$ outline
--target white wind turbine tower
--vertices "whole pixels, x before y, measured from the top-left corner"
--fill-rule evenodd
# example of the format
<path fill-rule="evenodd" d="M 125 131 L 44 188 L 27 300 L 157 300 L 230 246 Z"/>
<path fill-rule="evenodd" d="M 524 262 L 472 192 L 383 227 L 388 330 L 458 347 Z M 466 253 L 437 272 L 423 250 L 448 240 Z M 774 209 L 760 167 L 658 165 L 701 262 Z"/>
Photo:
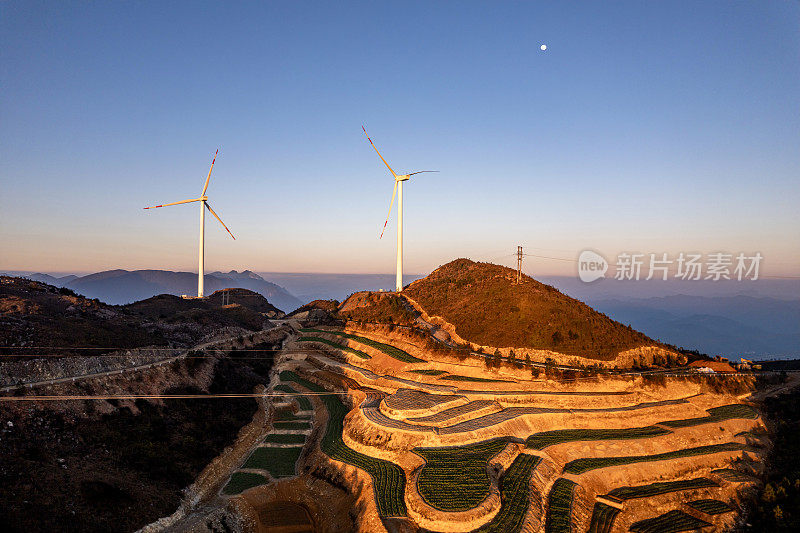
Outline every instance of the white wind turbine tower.
<path fill-rule="evenodd" d="M 158 205 L 144 208 L 145 209 L 157 208 L 195 202 L 200 202 L 201 210 L 200 225 L 199 248 L 198 281 L 198 299 L 204 296 L 204 234 L 205 208 L 218 220 L 235 241 L 235 238 L 228 228 L 207 202 L 208 198 L 205 194 L 209 185 L 210 178 L 218 151 L 218 149 L 215 154 L 206 180 L 200 197 L 167 204 Z"/>
<path fill-rule="evenodd" d="M 403 275 L 403 182 L 409 180 L 411 176 L 421 173 L 430 172 L 439 172 L 428 170 L 418 171 L 407 174 L 400 175 L 396 174 L 379 152 L 368 135 L 363 125 L 362 128 L 370 143 L 386 166 L 394 178 L 395 183 L 392 198 L 386 220 L 379 238 L 383 237 L 394 202 L 396 195 L 398 199 L 397 247 L 396 291 L 401 292 L 403 288 L 402 273 Z"/>

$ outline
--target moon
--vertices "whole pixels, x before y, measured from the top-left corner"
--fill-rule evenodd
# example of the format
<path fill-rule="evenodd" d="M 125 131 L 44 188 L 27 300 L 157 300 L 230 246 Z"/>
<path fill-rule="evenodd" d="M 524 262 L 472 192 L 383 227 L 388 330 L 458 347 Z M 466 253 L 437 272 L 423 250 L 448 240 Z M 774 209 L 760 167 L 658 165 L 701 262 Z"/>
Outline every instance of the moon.
<path fill-rule="evenodd" d="M 540 47 L 541 50 L 544 51 L 548 48 L 547 47 L 545 44 L 542 44 Z"/>

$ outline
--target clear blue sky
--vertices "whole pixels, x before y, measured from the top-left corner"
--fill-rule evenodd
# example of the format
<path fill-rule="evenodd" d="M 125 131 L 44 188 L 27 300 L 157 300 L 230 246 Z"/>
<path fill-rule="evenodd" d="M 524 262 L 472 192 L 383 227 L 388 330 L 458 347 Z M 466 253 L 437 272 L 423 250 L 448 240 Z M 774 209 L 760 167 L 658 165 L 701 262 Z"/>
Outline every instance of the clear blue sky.
<path fill-rule="evenodd" d="M 394 270 L 394 214 L 383 242 L 377 239 L 391 196 L 392 180 L 361 133 L 362 122 L 395 170 L 439 169 L 442 173 L 419 175 L 406 186 L 406 271 L 423 273 L 457 256 L 494 260 L 523 244 L 533 253 L 571 258 L 587 246 L 612 256 L 618 252 L 762 252 L 765 272 L 783 276 L 800 272 L 800 3 L 788 2 L 286 2 L 280 3 L 0 2 L 0 270 L 93 271 L 111 268 L 196 269 L 197 204 L 145 212 L 141 207 L 199 196 L 215 148 L 221 148 L 209 190 L 210 202 L 238 238 L 234 243 L 212 218 L 206 221 L 207 270 L 247 268 L 258 271 L 388 272 Z M 537 274 L 571 273 L 570 263 L 531 259 L 528 270 Z"/>

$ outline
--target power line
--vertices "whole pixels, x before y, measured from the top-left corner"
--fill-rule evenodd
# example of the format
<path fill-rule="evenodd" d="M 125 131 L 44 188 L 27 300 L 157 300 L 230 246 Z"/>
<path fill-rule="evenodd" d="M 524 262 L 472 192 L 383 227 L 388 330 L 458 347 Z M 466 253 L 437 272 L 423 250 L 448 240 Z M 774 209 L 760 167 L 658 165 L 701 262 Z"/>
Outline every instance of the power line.
<path fill-rule="evenodd" d="M 241 393 L 219 394 L 148 394 L 98 395 L 52 395 L 30 396 L 0 396 L 0 401 L 44 401 L 67 400 L 128 400 L 151 399 L 232 399 L 251 398 L 297 396 L 323 396 L 330 395 L 347 394 L 349 391 L 333 391 L 329 392 L 313 392 L 303 393 L 299 392 L 289 393 Z"/>

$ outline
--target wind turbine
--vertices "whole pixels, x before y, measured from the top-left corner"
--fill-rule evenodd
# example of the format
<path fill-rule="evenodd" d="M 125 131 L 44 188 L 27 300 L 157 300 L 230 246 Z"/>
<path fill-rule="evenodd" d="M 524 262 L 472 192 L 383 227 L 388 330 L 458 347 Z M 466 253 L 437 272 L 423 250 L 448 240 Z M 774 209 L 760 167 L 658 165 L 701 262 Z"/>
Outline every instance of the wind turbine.
<path fill-rule="evenodd" d="M 407 174 L 397 175 L 382 156 L 367 133 L 363 125 L 361 126 L 370 143 L 375 150 L 394 178 L 395 183 L 392 198 L 386 220 L 379 238 L 383 237 L 394 202 L 396 195 L 398 199 L 397 247 L 396 291 L 401 292 L 403 288 L 402 274 L 403 272 L 403 182 L 409 180 L 411 176 L 421 173 L 432 172 L 439 172 L 428 170 L 418 171 Z"/>
<path fill-rule="evenodd" d="M 208 198 L 206 192 L 209 185 L 210 178 L 218 151 L 218 149 L 215 154 L 206 180 L 200 197 L 167 204 L 158 205 L 144 208 L 145 209 L 157 208 L 195 202 L 200 202 L 201 208 L 200 225 L 199 248 L 198 285 L 198 298 L 202 298 L 204 289 L 204 233 L 205 209 L 207 209 L 222 225 L 235 241 L 235 238 L 228 228 L 207 202 Z"/>

